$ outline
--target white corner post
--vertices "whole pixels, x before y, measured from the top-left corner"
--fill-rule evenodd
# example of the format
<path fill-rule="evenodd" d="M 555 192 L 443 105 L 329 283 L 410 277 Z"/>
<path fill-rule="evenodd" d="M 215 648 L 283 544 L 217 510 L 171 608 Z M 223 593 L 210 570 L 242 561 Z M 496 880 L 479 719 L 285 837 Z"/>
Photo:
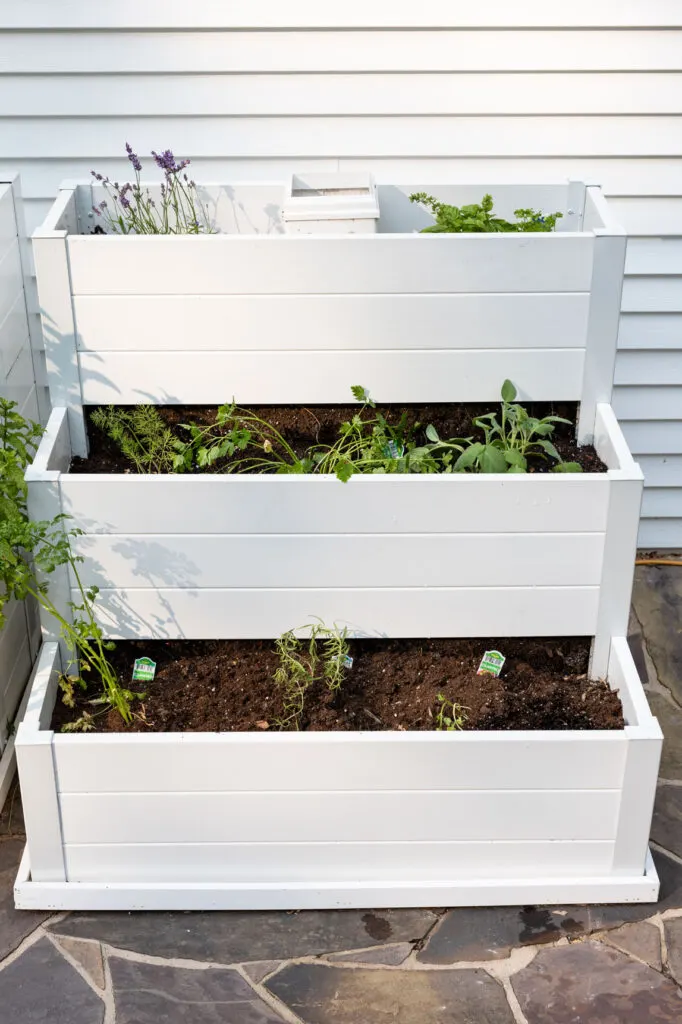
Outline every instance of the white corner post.
<path fill-rule="evenodd" d="M 48 384 L 52 408 L 65 407 L 68 413 L 72 447 L 75 455 L 86 457 L 88 453 L 82 398 L 75 318 L 74 314 L 68 252 L 68 230 L 77 231 L 75 193 L 71 188 L 59 192 L 59 198 L 51 210 L 50 217 L 33 235 L 33 249 L 37 280 L 39 284 L 38 295 L 45 347 Z"/>
<path fill-rule="evenodd" d="M 61 882 L 66 881 L 61 825 L 53 751 L 53 733 L 48 727 L 57 689 L 61 662 L 57 643 L 47 643 L 43 647 L 31 690 L 31 694 L 24 719 L 18 728 L 15 748 L 22 792 L 27 839 L 30 857 L 32 881 Z"/>
<path fill-rule="evenodd" d="M 643 491 L 643 475 L 638 465 L 633 462 L 629 469 L 610 471 L 610 488 L 597 622 L 590 664 L 590 678 L 607 678 L 611 638 L 627 636 L 641 504 Z"/>
<path fill-rule="evenodd" d="M 71 457 L 68 420 L 66 410 L 62 408 L 53 410 L 34 461 L 26 470 L 25 477 L 28 489 L 28 510 L 31 521 L 51 520 L 63 513 L 59 478 L 62 470 L 67 470 Z M 47 586 L 47 595 L 64 619 L 71 622 L 71 589 L 68 565 L 60 565 L 48 574 L 35 571 L 38 582 Z M 60 636 L 59 622 L 40 605 L 40 612 L 43 641 L 59 641 L 63 660 L 66 665 L 73 659 Z M 66 530 L 69 526 L 61 522 L 60 529 Z"/>
<path fill-rule="evenodd" d="M 624 229 L 617 225 L 608 223 L 608 209 L 599 188 L 589 185 L 586 190 L 584 229 L 591 229 L 595 233 L 591 291 L 582 393 L 577 432 L 579 445 L 593 442 L 596 409 L 597 403 L 611 403 L 617 349 L 627 238 Z"/>

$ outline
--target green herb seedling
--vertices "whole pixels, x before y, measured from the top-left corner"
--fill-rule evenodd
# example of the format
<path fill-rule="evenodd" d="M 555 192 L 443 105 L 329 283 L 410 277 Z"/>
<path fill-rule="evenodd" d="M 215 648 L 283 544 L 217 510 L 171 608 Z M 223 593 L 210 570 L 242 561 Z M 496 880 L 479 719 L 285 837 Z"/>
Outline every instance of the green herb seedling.
<path fill-rule="evenodd" d="M 437 696 L 438 706 L 436 712 L 436 729 L 440 731 L 461 731 L 467 718 L 465 713 L 467 709 L 458 704 L 447 699 L 444 694 L 440 693 Z"/>

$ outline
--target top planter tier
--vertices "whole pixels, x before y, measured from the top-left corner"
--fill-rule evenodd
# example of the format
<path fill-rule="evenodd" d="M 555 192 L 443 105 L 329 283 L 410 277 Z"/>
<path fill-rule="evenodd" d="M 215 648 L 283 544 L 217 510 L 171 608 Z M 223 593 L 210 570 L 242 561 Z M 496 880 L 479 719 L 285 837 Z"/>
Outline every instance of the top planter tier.
<path fill-rule="evenodd" d="M 380 215 L 376 235 L 289 235 L 281 218 L 286 184 L 209 185 L 200 190 L 219 233 L 201 236 L 92 236 L 92 204 L 101 199 L 101 189 L 82 184 L 65 186 L 33 241 L 52 404 L 68 408 L 74 452 L 87 454 L 81 406 L 104 403 L 214 404 L 235 398 L 239 403 L 346 403 L 351 384 L 363 384 L 379 402 L 496 401 L 504 378 L 513 378 L 522 400 L 581 401 L 580 440 L 588 440 L 593 432 L 596 403 L 610 401 L 626 241 L 623 230 L 612 223 L 600 189 L 575 182 L 544 186 L 378 185 Z M 516 207 L 564 212 L 556 233 L 419 235 L 432 218 L 424 209 L 409 202 L 409 193 L 426 189 L 450 204 L 477 202 L 489 190 L 500 214 L 511 218 Z"/>

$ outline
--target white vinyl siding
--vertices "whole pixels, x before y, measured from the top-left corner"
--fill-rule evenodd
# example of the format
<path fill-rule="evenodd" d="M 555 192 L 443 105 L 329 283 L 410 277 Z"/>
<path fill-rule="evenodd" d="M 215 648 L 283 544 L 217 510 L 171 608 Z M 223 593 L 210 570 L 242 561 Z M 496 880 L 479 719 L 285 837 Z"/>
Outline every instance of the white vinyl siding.
<path fill-rule="evenodd" d="M 231 0 L 166 0 L 124 0 L 114 5 L 22 0 L 0 10 L 0 166 L 21 170 L 30 228 L 40 223 L 62 179 L 86 179 L 92 166 L 113 176 L 127 174 L 129 164 L 120 158 L 127 140 L 141 153 L 166 147 L 191 158 L 194 177 L 211 181 L 280 178 L 289 170 L 371 167 L 380 182 L 541 182 L 572 178 L 602 185 L 629 238 L 614 405 L 627 439 L 648 476 L 640 543 L 650 546 L 682 546 L 682 225 L 682 4 L 677 0 L 580 0 L 560 5 L 541 0 L 480 0 L 423 0 L 419 5 L 391 0 Z"/>

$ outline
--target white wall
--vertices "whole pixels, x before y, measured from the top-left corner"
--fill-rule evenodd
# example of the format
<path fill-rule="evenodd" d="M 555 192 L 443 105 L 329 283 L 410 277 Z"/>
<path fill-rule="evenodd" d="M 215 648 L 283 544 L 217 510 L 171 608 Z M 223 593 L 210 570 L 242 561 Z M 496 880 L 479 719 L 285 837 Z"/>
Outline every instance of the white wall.
<path fill-rule="evenodd" d="M 39 416 L 23 281 L 22 264 L 17 219 L 21 220 L 20 198 L 17 187 L 0 181 L 0 396 L 16 402 L 20 413 L 27 418 L 37 420 Z M 0 754 L 6 741 L 8 724 L 13 718 L 31 669 L 40 639 L 40 626 L 36 610 L 32 604 L 10 602 L 4 609 L 7 621 L 0 633 Z"/>
<path fill-rule="evenodd" d="M 61 179 L 88 176 L 91 166 L 123 177 L 128 165 L 119 158 L 126 140 L 141 152 L 168 147 L 193 159 L 193 175 L 204 180 L 279 177 L 288 169 L 371 166 L 381 181 L 541 181 L 572 177 L 603 185 L 630 236 L 614 403 L 628 438 L 648 477 L 640 544 L 682 547 L 682 2 L 671 0 L 575 0 L 566 5 L 539 0 L 422 0 L 417 4 L 403 0 L 165 0 L 120 0 L 115 5 L 22 0 L 0 8 L 0 163 L 21 170 L 30 226 L 39 223 Z"/>

